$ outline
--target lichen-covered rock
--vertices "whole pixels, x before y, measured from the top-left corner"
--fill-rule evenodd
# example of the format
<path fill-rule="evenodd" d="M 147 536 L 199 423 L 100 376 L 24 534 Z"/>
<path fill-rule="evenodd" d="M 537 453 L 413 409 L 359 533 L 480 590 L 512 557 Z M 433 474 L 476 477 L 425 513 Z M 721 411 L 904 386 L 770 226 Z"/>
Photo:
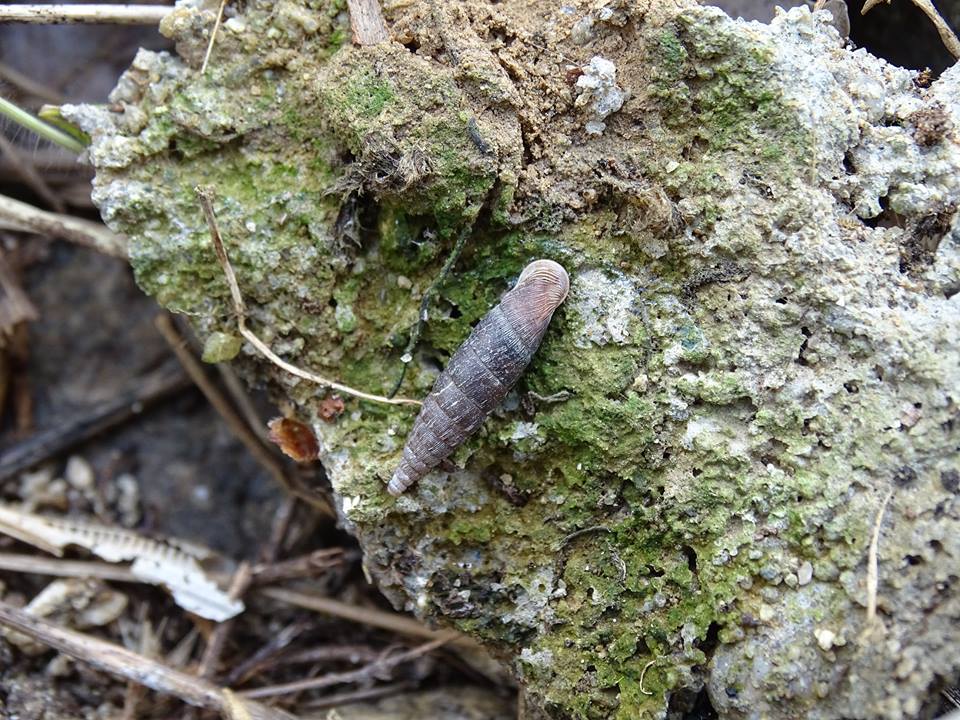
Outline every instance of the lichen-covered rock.
<path fill-rule="evenodd" d="M 529 693 L 555 718 L 665 717 L 705 687 L 721 718 L 897 718 L 920 712 L 960 670 L 960 497 L 960 229 L 960 68 L 923 89 L 909 72 L 845 47 L 825 15 L 797 8 L 766 25 L 741 23 L 693 2 L 412 2 L 388 11 L 394 42 L 364 49 L 342 45 L 346 18 L 336 2 L 251 2 L 225 23 L 206 76 L 197 72 L 212 14 L 184 3 L 165 24 L 182 57 L 141 52 L 107 109 L 72 108 L 72 117 L 94 136 L 95 197 L 109 225 L 129 235 L 131 262 L 143 287 L 173 309 L 188 313 L 216 359 L 235 352 L 228 296 L 192 191 L 198 183 L 217 188 L 219 221 L 251 311 L 251 327 L 285 358 L 367 391 L 386 392 L 395 381 L 421 297 L 462 232 L 467 248 L 435 300 L 402 392 L 421 397 L 458 344 L 533 256 L 554 258 L 571 273 L 571 293 L 519 387 L 456 456 L 461 471 L 434 473 L 396 500 L 385 489 L 415 415 L 407 408 L 352 401 L 333 423 L 319 419 L 324 390 L 287 375 L 242 346 L 240 365 L 314 421 L 343 522 L 361 540 L 369 569 L 397 605 L 471 633 L 512 660 Z M 595 57 L 618 96 L 598 135 L 594 102 L 577 102 L 590 84 L 578 82 Z M 880 531 L 878 616 L 867 624 L 867 550 L 882 500 L 893 491 Z"/>

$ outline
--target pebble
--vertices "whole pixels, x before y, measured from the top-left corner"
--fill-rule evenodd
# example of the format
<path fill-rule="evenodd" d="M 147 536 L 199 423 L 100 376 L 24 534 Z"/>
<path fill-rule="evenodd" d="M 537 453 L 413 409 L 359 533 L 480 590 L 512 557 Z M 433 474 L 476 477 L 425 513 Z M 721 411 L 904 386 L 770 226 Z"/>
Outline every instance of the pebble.
<path fill-rule="evenodd" d="M 825 628 L 819 628 L 814 631 L 815 637 L 820 648 L 825 651 L 829 651 L 833 646 L 836 635 L 833 631 Z"/>
<path fill-rule="evenodd" d="M 66 465 L 64 476 L 69 485 L 75 489 L 81 491 L 87 491 L 93 488 L 95 480 L 95 475 L 92 467 L 83 457 L 74 455 L 69 458 Z"/>

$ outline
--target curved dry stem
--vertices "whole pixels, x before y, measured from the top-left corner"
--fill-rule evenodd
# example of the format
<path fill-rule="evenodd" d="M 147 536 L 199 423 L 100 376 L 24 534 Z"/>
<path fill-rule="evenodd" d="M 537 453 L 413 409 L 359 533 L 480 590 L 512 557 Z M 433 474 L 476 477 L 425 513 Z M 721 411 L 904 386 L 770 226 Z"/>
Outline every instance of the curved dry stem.
<path fill-rule="evenodd" d="M 893 494 L 892 488 L 884 498 L 879 508 L 873 529 L 868 554 L 867 599 L 867 618 L 868 626 L 875 620 L 877 611 L 877 601 L 879 574 L 878 565 L 878 557 L 880 533 L 884 515 L 888 504 Z"/>
<path fill-rule="evenodd" d="M 0 194 L 0 221 L 4 221 L 17 230 L 56 237 L 89 247 L 108 255 L 123 258 L 127 257 L 126 239 L 114 233 L 103 225 L 68 215 L 48 212 Z"/>
<path fill-rule="evenodd" d="M 931 21 L 936 28 L 945 46 L 954 57 L 960 58 L 960 40 L 940 14 L 931 0 L 911 0 Z M 864 15 L 875 6 L 885 1 L 889 4 L 890 0 L 866 0 L 860 13 Z"/>
<path fill-rule="evenodd" d="M 422 405 L 420 401 L 407 398 L 391 398 L 364 392 L 300 368 L 282 359 L 271 350 L 269 346 L 246 326 L 246 309 L 236 276 L 228 257 L 217 224 L 212 205 L 213 193 L 211 189 L 198 186 L 195 190 L 199 199 L 210 231 L 211 237 L 218 260 L 223 270 L 230 290 L 239 333 L 262 355 L 280 368 L 293 375 L 322 386 L 365 400 L 395 405 Z"/>

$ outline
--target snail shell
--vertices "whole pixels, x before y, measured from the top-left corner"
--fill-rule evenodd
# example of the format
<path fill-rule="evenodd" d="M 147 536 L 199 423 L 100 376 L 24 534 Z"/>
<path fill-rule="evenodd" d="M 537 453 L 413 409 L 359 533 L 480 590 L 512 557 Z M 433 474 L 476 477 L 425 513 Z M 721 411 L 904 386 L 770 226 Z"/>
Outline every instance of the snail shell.
<path fill-rule="evenodd" d="M 449 456 L 480 427 L 487 416 L 499 405 L 530 362 L 542 340 L 553 314 L 569 293 L 569 278 L 563 267 L 554 261 L 541 259 L 531 262 L 523 271 L 514 287 L 504 295 L 499 304 L 484 316 L 467 339 L 454 354 L 424 402 L 405 445 L 402 458 L 388 485 L 390 494 L 398 495 L 427 474 Z"/>

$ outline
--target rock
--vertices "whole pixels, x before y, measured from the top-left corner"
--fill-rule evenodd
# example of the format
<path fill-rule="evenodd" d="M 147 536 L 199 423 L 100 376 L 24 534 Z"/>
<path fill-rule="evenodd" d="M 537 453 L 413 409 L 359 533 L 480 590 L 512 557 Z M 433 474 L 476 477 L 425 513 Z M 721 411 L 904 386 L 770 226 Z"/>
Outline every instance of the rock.
<path fill-rule="evenodd" d="M 433 473 L 397 500 L 384 491 L 416 413 L 344 397 L 345 409 L 333 422 L 319 421 L 323 393 L 242 348 L 235 363 L 252 380 L 265 382 L 316 430 L 342 522 L 362 543 L 367 568 L 396 606 L 457 627 L 511 658 L 531 698 L 555 717 L 663 718 L 670 701 L 705 688 L 720 718 L 897 718 L 935 697 L 942 679 L 959 673 L 960 599 L 949 591 L 960 547 L 956 486 L 960 371 L 960 145 L 955 132 L 928 130 L 960 126 L 960 67 L 923 89 L 912 73 L 845 46 L 827 14 L 796 7 L 765 25 L 733 21 L 719 10 L 685 1 L 608 3 L 614 12 L 584 28 L 585 7 L 524 2 L 396 3 L 387 16 L 398 42 L 360 49 L 342 44 L 348 30 L 334 6 L 285 3 L 281 23 L 266 0 L 252 0 L 221 40 L 206 76 L 197 74 L 210 14 L 183 2 L 167 24 L 184 59 L 142 51 L 117 90 L 115 109 L 65 109 L 94 137 L 95 199 L 109 225 L 130 238 L 130 258 L 140 284 L 168 307 L 188 314 L 202 337 L 235 332 L 228 294 L 191 188 L 214 185 L 219 222 L 257 333 L 283 358 L 371 393 L 390 391 L 420 305 L 409 287 L 429 288 L 461 233 L 467 248 L 432 304 L 401 393 L 422 398 L 440 368 L 531 258 L 550 257 L 566 265 L 573 287 L 519 387 L 455 457 L 460 470 Z M 598 136 L 585 131 L 574 69 L 598 57 L 613 63 L 617 86 L 631 90 Z M 879 503 L 895 487 L 881 527 L 878 570 L 883 644 L 858 643 L 866 622 L 867 553 Z M 531 392 L 558 402 L 521 402 Z M 909 655 L 910 673 L 895 674 Z"/>

